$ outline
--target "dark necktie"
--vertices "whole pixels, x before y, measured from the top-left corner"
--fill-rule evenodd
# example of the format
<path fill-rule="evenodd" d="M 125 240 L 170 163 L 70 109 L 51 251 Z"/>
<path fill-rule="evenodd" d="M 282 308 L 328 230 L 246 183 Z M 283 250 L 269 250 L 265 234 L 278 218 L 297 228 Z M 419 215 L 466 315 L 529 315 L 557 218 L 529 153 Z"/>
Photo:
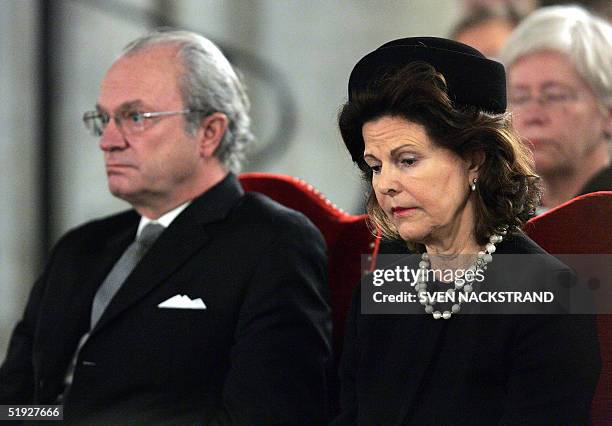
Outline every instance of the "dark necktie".
<path fill-rule="evenodd" d="M 151 222 L 144 227 L 140 234 L 136 239 L 126 250 L 114 266 L 104 281 L 98 289 L 94 297 L 91 314 L 91 329 L 93 329 L 114 296 L 124 282 L 138 263 L 144 256 L 149 249 L 165 228 L 160 224 Z"/>

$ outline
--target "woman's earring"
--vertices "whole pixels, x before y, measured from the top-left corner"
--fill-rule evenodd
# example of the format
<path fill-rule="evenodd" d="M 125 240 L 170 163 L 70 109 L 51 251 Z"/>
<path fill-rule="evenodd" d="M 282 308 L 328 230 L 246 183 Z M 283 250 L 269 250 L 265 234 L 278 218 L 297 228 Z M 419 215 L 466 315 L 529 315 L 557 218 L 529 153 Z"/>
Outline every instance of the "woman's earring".
<path fill-rule="evenodd" d="M 477 178 L 474 178 L 471 184 L 470 185 L 471 191 L 475 191 L 476 189 Z"/>

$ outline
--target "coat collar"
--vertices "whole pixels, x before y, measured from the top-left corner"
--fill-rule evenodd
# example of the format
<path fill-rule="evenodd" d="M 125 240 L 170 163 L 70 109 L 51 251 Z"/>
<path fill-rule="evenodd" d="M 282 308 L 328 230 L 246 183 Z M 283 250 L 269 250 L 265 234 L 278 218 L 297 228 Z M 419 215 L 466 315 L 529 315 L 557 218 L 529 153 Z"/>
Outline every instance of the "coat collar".
<path fill-rule="evenodd" d="M 180 226 L 184 223 L 189 223 L 198 222 L 202 224 L 206 224 L 222 220 L 226 217 L 244 194 L 244 192 L 236 176 L 232 173 L 228 173 L 225 178 L 195 199 L 175 220 L 168 229 L 175 225 Z"/>

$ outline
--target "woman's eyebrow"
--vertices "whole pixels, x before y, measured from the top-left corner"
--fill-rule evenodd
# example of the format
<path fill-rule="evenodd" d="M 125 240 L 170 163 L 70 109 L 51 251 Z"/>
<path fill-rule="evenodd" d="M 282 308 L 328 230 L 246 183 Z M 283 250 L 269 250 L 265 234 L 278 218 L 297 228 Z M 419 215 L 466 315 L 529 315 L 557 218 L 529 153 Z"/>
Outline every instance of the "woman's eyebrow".
<path fill-rule="evenodd" d="M 409 148 L 417 147 L 419 146 L 415 143 L 407 143 L 395 148 L 390 152 L 391 156 L 395 156 L 401 150 L 408 147 Z"/>

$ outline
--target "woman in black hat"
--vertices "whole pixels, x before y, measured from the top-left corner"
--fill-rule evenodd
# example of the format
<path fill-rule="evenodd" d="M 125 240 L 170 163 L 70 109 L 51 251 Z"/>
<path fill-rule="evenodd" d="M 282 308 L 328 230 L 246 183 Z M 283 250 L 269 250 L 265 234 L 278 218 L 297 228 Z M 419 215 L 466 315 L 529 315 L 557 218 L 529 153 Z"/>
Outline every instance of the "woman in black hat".
<path fill-rule="evenodd" d="M 410 285 L 398 286 L 403 278 L 393 273 L 396 263 L 367 276 L 355 293 L 348 321 L 340 369 L 341 387 L 341 412 L 336 424 L 589 424 L 590 404 L 600 370 L 598 343 L 593 317 L 563 314 L 567 293 L 576 279 L 568 268 L 540 248 L 519 230 L 538 205 L 540 191 L 530 155 L 511 128 L 506 110 L 505 69 L 468 46 L 445 39 L 422 37 L 391 41 L 358 61 L 349 79 L 349 98 L 339 114 L 339 125 L 345 145 L 372 189 L 366 205 L 370 221 L 389 240 L 403 240 L 419 260 L 406 260 L 418 273 Z M 532 291 L 553 294 L 554 300 L 530 305 L 523 296 L 505 299 L 506 304 L 477 303 L 485 293 L 505 289 L 525 296 Z M 427 298 L 435 291 L 449 296 L 444 304 Z M 451 275 L 429 274 L 433 271 L 451 271 Z"/>

